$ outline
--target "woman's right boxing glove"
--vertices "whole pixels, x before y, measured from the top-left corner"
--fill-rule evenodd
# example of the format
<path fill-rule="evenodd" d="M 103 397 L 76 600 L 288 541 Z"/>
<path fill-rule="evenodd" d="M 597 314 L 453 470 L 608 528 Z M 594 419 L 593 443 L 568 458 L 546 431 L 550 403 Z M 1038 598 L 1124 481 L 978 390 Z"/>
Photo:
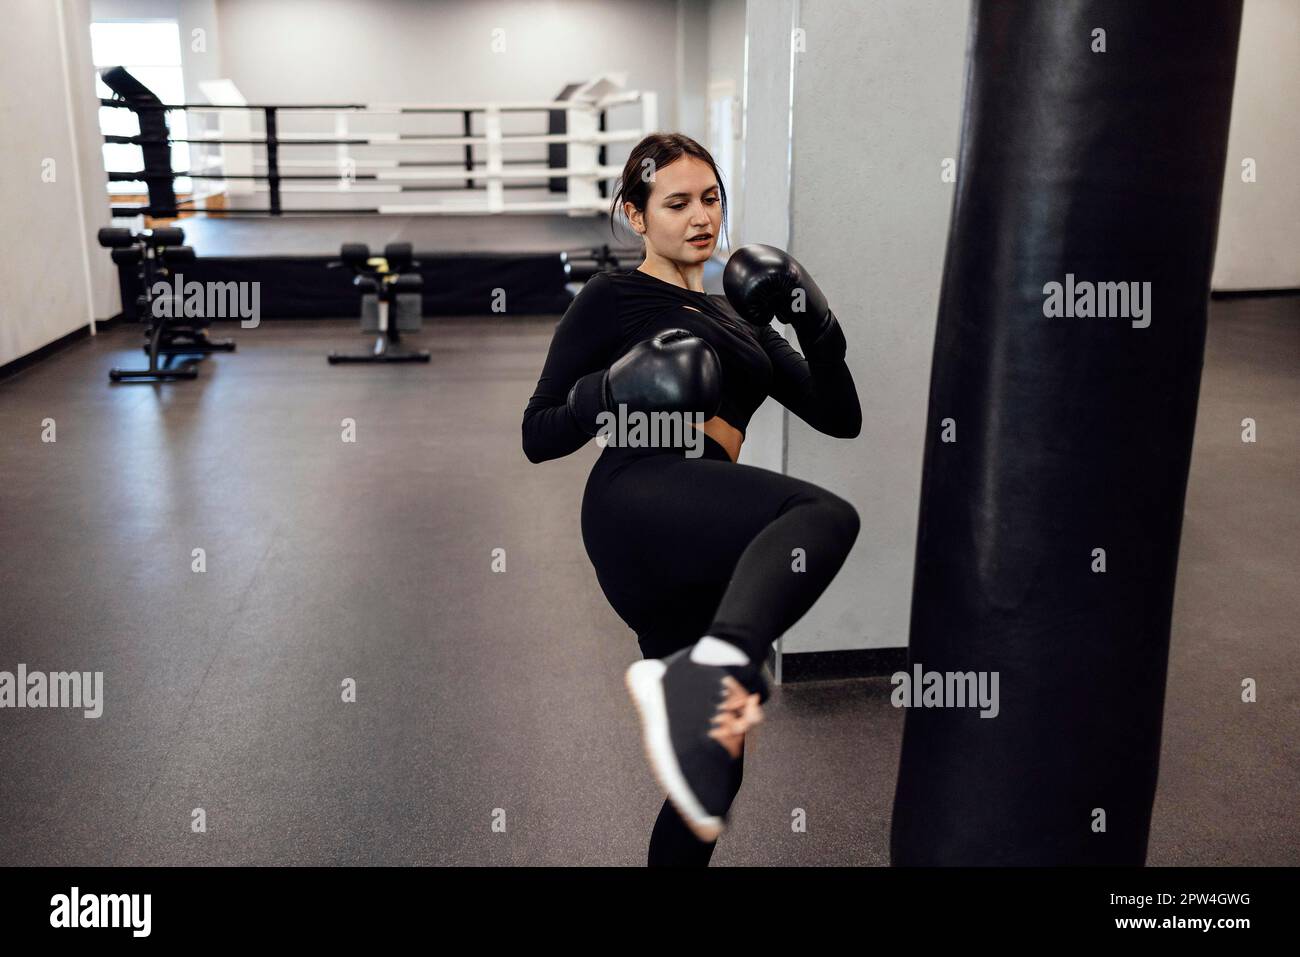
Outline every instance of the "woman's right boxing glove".
<path fill-rule="evenodd" d="M 683 329 L 672 329 L 636 344 L 608 368 L 584 376 L 575 383 L 568 396 L 568 407 L 575 421 L 587 434 L 594 435 L 599 431 L 598 415 L 602 412 L 615 413 L 621 404 L 630 412 L 701 412 L 706 420 L 714 416 L 721 402 L 721 370 L 716 354 L 708 343 Z"/>

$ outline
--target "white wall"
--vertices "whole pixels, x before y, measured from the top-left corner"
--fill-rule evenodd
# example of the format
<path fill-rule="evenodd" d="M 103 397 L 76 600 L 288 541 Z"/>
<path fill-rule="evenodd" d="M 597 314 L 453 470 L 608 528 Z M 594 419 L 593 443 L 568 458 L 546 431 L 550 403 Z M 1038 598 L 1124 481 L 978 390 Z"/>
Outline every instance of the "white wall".
<path fill-rule="evenodd" d="M 797 19 L 806 36 L 806 52 L 796 54 L 790 251 L 812 274 L 829 299 L 849 341 L 847 357 L 863 407 L 863 432 L 855 441 L 828 438 L 787 413 L 786 471 L 836 492 L 854 504 L 862 518 L 862 531 L 853 553 L 829 591 L 784 639 L 784 652 L 902 646 L 907 640 L 928 389 L 939 291 L 954 186 L 940 181 L 940 161 L 955 156 L 959 137 L 968 5 L 944 0 L 800 0 Z"/>
<path fill-rule="evenodd" d="M 708 89 L 730 88 L 732 95 L 733 127 L 730 138 L 733 157 L 733 169 L 723 170 L 724 184 L 728 191 L 728 238 L 734 247 L 744 230 L 744 191 L 739 188 L 743 146 L 742 134 L 746 36 L 746 0 L 710 0 L 708 7 L 707 36 Z M 712 144 L 716 162 L 725 163 L 723 151 Z"/>
<path fill-rule="evenodd" d="M 225 70 L 250 102 L 461 102 L 549 100 L 568 83 L 611 72 L 626 72 L 631 87 L 659 93 L 659 128 L 672 129 L 677 124 L 678 10 L 674 0 L 294 0 L 220 0 L 217 5 Z M 411 133 L 446 134 L 460 131 L 461 116 L 376 117 L 379 127 L 352 120 L 355 130 L 388 127 Z M 460 159 L 459 148 L 357 149 L 355 156 Z M 546 132 L 545 114 L 507 114 L 502 119 L 505 132 Z M 625 106 L 610 112 L 611 128 L 640 126 L 639 107 Z M 384 196 L 384 202 L 431 202 L 444 198 L 435 193 Z M 507 148 L 506 157 L 544 159 L 542 146 Z M 618 166 L 627 158 L 628 145 L 610 146 L 607 161 Z M 517 190 L 510 195 L 519 201 L 547 197 L 543 191 Z M 303 147 L 293 154 L 305 158 L 316 155 Z M 284 130 L 302 129 L 287 116 Z"/>
<path fill-rule="evenodd" d="M 1295 0 L 1247 0 L 1244 8 L 1213 284 L 1215 290 L 1300 289 L 1300 110 L 1296 109 L 1300 90 L 1300 3 Z M 1249 157 L 1257 163 L 1257 180 L 1253 183 L 1242 182 L 1242 162 Z"/>
<path fill-rule="evenodd" d="M 569 81 L 608 71 L 628 70 L 632 85 L 662 91 L 666 122 L 673 123 L 677 13 L 675 0 L 318 0 L 218 0 L 225 69 L 249 98 L 262 101 L 498 100 L 548 98 Z M 504 30 L 505 52 L 493 52 L 493 30 Z"/>
<path fill-rule="evenodd" d="M 677 70 L 675 80 L 677 102 L 674 129 L 695 139 L 702 144 L 707 142 L 707 111 L 706 94 L 709 65 L 709 4 L 694 0 L 676 0 L 677 17 L 676 58 Z"/>
<path fill-rule="evenodd" d="M 109 221 L 98 129 L 89 44 L 89 0 L 15 0 L 5 6 L 5 29 L 0 35 L 0 85 L 14 93 L 0 100 L 0 206 L 4 210 L 5 256 L 0 259 L 0 364 L 12 361 L 117 310 L 117 291 L 107 254 L 94 243 L 94 232 Z M 52 182 L 42 175 L 52 161 Z"/>
<path fill-rule="evenodd" d="M 738 215 L 731 231 L 732 246 L 760 243 L 790 249 L 791 150 L 790 145 L 792 55 L 790 36 L 797 20 L 798 0 L 748 0 L 745 16 L 745 73 L 742 94 L 742 119 L 743 139 L 738 186 L 734 191 Z M 751 418 L 739 459 L 741 463 L 780 472 L 786 471 L 787 412 L 774 401 L 765 401 Z"/>
<path fill-rule="evenodd" d="M 738 89 L 743 85 L 744 71 L 746 0 L 711 0 L 708 6 L 708 80 L 713 81 L 725 79 L 734 81 Z"/>

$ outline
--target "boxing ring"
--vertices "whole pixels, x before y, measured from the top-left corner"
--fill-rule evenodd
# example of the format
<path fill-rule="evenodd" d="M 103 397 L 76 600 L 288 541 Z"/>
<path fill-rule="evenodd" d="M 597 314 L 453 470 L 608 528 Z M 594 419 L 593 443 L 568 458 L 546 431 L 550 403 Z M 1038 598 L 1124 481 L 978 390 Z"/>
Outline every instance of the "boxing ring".
<path fill-rule="evenodd" d="M 198 258 L 185 272 L 198 281 L 261 281 L 263 314 L 269 318 L 317 318 L 351 313 L 356 295 L 337 270 L 328 269 L 344 242 L 365 242 L 378 249 L 390 242 L 411 242 L 422 267 L 425 315 L 469 315 L 488 312 L 497 290 L 505 288 L 511 314 L 562 313 L 571 298 L 570 282 L 610 259 L 610 250 L 635 238 L 610 230 L 608 181 L 621 174 L 621 165 L 609 163 L 609 149 L 633 144 L 657 126 L 657 94 L 627 89 L 617 74 L 569 84 L 552 100 L 440 103 L 249 104 L 229 80 L 200 84 L 210 103 L 166 104 L 120 66 L 100 74 L 114 96 L 100 99 L 101 106 L 134 113 L 139 132 L 105 134 L 105 143 L 140 147 L 141 167 L 107 171 L 108 184 L 144 183 L 148 200 L 142 204 L 112 203 L 113 222 L 144 227 L 154 221 L 181 225 Z M 189 169 L 172 168 L 172 146 L 190 145 Z M 192 132 L 175 136 L 166 118 L 182 111 Z M 182 177 L 194 183 L 194 197 L 178 199 L 176 184 Z M 123 302 L 136 299 L 130 276 L 122 275 Z"/>
<path fill-rule="evenodd" d="M 248 104 L 229 80 L 202 84 L 212 104 L 165 104 L 120 66 L 103 70 L 102 80 L 116 95 L 100 100 L 101 106 L 132 111 L 138 119 L 139 133 L 105 135 L 105 143 L 141 147 L 144 164 L 141 169 L 108 171 L 109 183 L 144 182 L 150 195 L 145 206 L 114 206 L 113 217 L 172 217 L 181 213 L 243 216 L 342 213 L 357 215 L 479 215 L 536 213 L 590 216 L 607 211 L 607 181 L 619 175 L 621 167 L 607 163 L 608 146 L 633 143 L 657 127 L 657 94 L 623 89 L 622 77 L 604 76 L 566 86 L 555 101 L 394 104 Z M 218 207 L 186 205 L 176 200 L 174 181 L 182 177 L 212 186 L 236 205 Z M 457 132 L 360 130 L 371 119 L 455 119 Z M 196 136 L 173 136 L 165 116 L 180 111 L 202 118 L 211 113 L 219 125 Z M 415 194 L 439 191 L 467 194 L 437 202 L 382 202 L 372 206 L 350 203 L 359 196 Z M 180 143 L 195 146 L 203 156 L 194 169 L 172 170 L 170 146 Z M 547 132 L 506 130 L 507 121 L 532 114 L 547 118 Z M 624 129 L 609 130 L 610 112 L 623 107 L 635 107 L 637 123 Z M 285 206 L 285 195 L 345 198 L 349 203 Z M 556 198 L 513 200 L 506 195 L 511 188 L 546 192 Z M 512 155 L 520 147 L 546 147 L 546 157 Z M 267 206 L 241 206 L 242 199 L 265 193 Z M 329 119 L 328 130 L 309 128 L 319 119 Z M 394 155 L 365 155 L 373 147 Z M 293 120 L 300 129 L 285 128 Z"/>

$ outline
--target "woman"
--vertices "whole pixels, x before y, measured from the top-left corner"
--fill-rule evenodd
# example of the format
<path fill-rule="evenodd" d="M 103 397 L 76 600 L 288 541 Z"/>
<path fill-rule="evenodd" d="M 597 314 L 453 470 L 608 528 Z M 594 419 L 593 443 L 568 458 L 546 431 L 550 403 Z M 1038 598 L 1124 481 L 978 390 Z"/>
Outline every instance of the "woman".
<path fill-rule="evenodd" d="M 621 210 L 645 243 L 645 259 L 635 270 L 599 274 L 586 283 L 558 325 L 540 378 L 523 416 L 523 448 L 531 462 L 568 455 L 588 442 L 619 403 L 634 411 L 671 409 L 702 414 L 702 455 L 684 454 L 682 448 L 606 444 L 585 485 L 581 523 L 585 546 L 605 595 L 621 618 L 636 632 L 644 659 L 630 667 L 626 681 L 639 710 L 651 768 L 668 794 L 650 837 L 648 864 L 706 866 L 742 778 L 744 733 L 762 718 L 759 706 L 770 693 L 762 669 L 772 642 L 807 612 L 840 568 L 859 532 L 859 516 L 848 502 L 808 482 L 736 462 L 750 417 L 768 394 L 824 434 L 851 439 L 860 433 L 861 413 L 841 331 L 819 290 L 794 259 L 771 247 L 749 246 L 735 252 L 725 274 L 726 297 L 705 295 L 702 276 L 725 221 L 726 197 L 713 159 L 703 147 L 685 135 L 656 133 L 646 137 L 630 152 L 610 214 Z M 774 315 L 794 324 L 804 356 L 796 352 L 769 323 Z"/>

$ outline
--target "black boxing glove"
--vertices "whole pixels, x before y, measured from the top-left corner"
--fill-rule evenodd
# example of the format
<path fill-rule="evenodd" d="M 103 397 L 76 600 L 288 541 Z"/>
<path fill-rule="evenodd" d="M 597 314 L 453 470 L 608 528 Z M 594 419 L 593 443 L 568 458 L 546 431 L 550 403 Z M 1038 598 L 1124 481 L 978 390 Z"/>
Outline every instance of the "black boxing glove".
<path fill-rule="evenodd" d="M 758 326 L 767 326 L 773 315 L 794 327 L 803 353 L 810 359 L 843 359 L 846 349 L 844 336 L 820 289 L 799 263 L 787 253 L 775 247 L 752 243 L 735 250 L 725 267 L 723 281 L 726 298 L 741 317 Z"/>
<path fill-rule="evenodd" d="M 599 432 L 597 417 L 602 412 L 617 412 L 618 405 L 624 405 L 629 412 L 701 412 L 706 420 L 714 416 L 721 402 L 721 374 L 719 360 L 709 343 L 682 329 L 672 329 L 636 344 L 607 369 L 591 373 L 578 379 L 569 392 L 567 406 L 574 420 L 589 436 Z"/>

